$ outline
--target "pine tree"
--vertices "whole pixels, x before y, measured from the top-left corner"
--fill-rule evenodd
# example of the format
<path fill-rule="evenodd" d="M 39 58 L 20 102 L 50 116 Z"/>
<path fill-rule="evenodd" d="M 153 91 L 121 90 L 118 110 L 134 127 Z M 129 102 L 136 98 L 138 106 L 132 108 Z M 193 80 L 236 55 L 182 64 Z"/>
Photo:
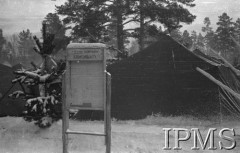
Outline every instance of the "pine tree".
<path fill-rule="evenodd" d="M 177 41 L 182 44 L 183 43 L 182 32 L 178 29 L 174 29 L 176 30 L 172 30 L 170 34 L 171 37 Z"/>
<path fill-rule="evenodd" d="M 4 30 L 0 29 L 0 58 L 2 58 L 3 54 L 2 56 L 3 52 L 3 47 L 6 42 L 5 38 L 3 36 L 3 31 Z"/>
<path fill-rule="evenodd" d="M 24 30 L 20 32 L 18 36 L 19 38 L 18 45 L 18 49 L 20 53 L 20 56 L 24 58 L 32 58 L 31 55 L 32 57 L 34 53 L 32 51 L 33 45 L 34 47 L 34 42 L 32 36 L 32 34 L 28 28 L 26 31 Z"/>
<path fill-rule="evenodd" d="M 34 121 L 36 125 L 43 128 L 48 127 L 52 124 L 51 123 L 61 118 L 61 76 L 64 72 L 65 66 L 64 62 L 60 62 L 58 63 L 54 61 L 51 55 L 54 49 L 53 41 L 54 39 L 54 35 L 46 33 L 46 24 L 43 24 L 43 30 L 42 28 L 43 38 L 43 43 L 41 43 L 37 37 L 33 37 L 37 46 L 34 49 L 42 58 L 43 61 L 40 67 L 32 62 L 33 69 L 23 69 L 15 71 L 16 77 L 11 83 L 18 83 L 22 86 L 22 91 L 16 91 L 9 95 L 10 97 L 15 98 L 21 98 L 26 100 L 26 112 L 24 112 L 23 116 L 26 121 Z"/>
<path fill-rule="evenodd" d="M 56 54 L 59 50 L 64 49 L 70 41 L 70 38 L 66 36 L 65 35 L 67 29 L 62 22 L 59 17 L 56 13 L 51 13 L 47 14 L 44 21 L 46 24 L 46 32 L 49 34 L 53 34 L 54 36 L 53 45 L 54 43 L 55 47 L 52 53 L 52 54 Z"/>
<path fill-rule="evenodd" d="M 182 37 L 183 39 L 183 45 L 188 48 L 191 48 L 192 44 L 193 43 L 189 33 L 187 30 L 184 30 Z"/>
<path fill-rule="evenodd" d="M 107 14 L 109 12 L 108 7 L 109 9 L 108 4 L 106 4 L 104 0 L 95 1 L 89 0 L 91 1 L 76 1 L 68 0 L 65 4 L 60 6 L 56 6 L 56 8 L 57 14 L 62 15 L 64 16 L 63 23 L 71 27 L 72 23 L 73 24 L 75 25 L 72 27 L 72 32 L 71 34 L 73 39 L 78 39 L 80 38 L 88 42 L 92 42 L 101 41 L 103 36 L 106 31 L 106 26 L 105 25 L 110 19 Z"/>
<path fill-rule="evenodd" d="M 17 62 L 17 58 L 21 55 L 19 55 L 18 47 L 19 43 L 18 45 L 19 39 L 19 38 L 17 34 L 14 34 L 10 36 L 9 41 L 11 44 L 13 48 L 13 54 L 15 61 L 13 62 Z"/>
<path fill-rule="evenodd" d="M 206 33 L 208 33 L 212 31 L 211 22 L 209 17 L 205 17 L 204 19 L 204 23 L 205 27 L 202 27 L 202 31 Z"/>
<path fill-rule="evenodd" d="M 240 42 L 240 19 L 239 17 L 236 21 L 235 23 L 234 21 L 234 33 L 235 34 L 231 35 L 231 37 L 235 44 L 234 47 L 235 45 L 235 50 L 234 55 L 235 59 L 234 57 L 234 63 L 232 64 L 237 65 L 239 65 L 240 61 L 240 44 L 239 46 Z"/>
<path fill-rule="evenodd" d="M 205 46 L 204 42 L 204 38 L 200 32 L 197 37 L 197 41 L 196 46 L 200 48 L 204 48 Z"/>
<path fill-rule="evenodd" d="M 197 32 L 193 30 L 191 33 L 191 37 L 190 35 L 192 42 L 192 49 L 195 49 L 197 47 L 197 43 L 198 39 Z"/>
<path fill-rule="evenodd" d="M 240 41 L 240 18 L 238 18 L 234 24 L 234 32 L 233 36 L 239 43 Z"/>
<path fill-rule="evenodd" d="M 88 42 L 97 41 L 101 41 L 107 32 L 107 28 L 111 23 L 115 22 L 116 29 L 117 45 L 119 51 L 124 52 L 124 38 L 132 36 L 138 39 L 140 44 L 143 44 L 142 39 L 145 34 L 144 34 L 146 26 L 152 23 L 157 22 L 163 24 L 168 30 L 170 32 L 174 29 L 181 27 L 181 23 L 189 24 L 193 22 L 196 17 L 188 11 L 187 7 L 195 7 L 194 0 L 178 0 L 174 1 L 168 0 L 161 0 L 157 1 L 151 0 L 99 0 L 77 1 L 73 1 L 71 4 L 69 0 L 64 5 L 57 7 L 57 14 L 66 16 L 63 20 L 64 23 L 69 25 L 74 23 L 73 32 L 73 36 L 78 37 L 87 38 Z M 139 24 L 140 27 L 126 29 L 125 26 L 130 23 L 134 23 Z"/>
<path fill-rule="evenodd" d="M 217 37 L 211 26 L 211 22 L 209 17 L 205 17 L 204 22 L 205 27 L 202 27 L 202 32 L 206 33 L 205 34 L 204 38 L 204 42 L 203 42 L 207 49 L 208 48 L 217 49 Z M 208 52 L 207 50 L 206 52 Z"/>
<path fill-rule="evenodd" d="M 136 13 L 133 13 L 134 17 L 134 21 L 139 23 L 140 27 L 135 29 L 133 36 L 138 36 L 139 41 L 140 45 L 140 51 L 141 49 L 141 40 L 145 35 L 146 27 L 155 22 L 157 22 L 161 24 L 165 27 L 167 28 L 169 34 L 170 33 L 174 30 L 182 27 L 181 23 L 184 23 L 189 24 L 193 22 L 196 17 L 196 16 L 192 15 L 184 6 L 192 7 L 196 6 L 193 4 L 194 0 L 178 0 L 174 1 L 166 0 L 155 1 L 151 0 L 139 0 L 139 2 L 134 9 Z"/>
<path fill-rule="evenodd" d="M 234 31 L 234 22 L 232 22 L 232 18 L 231 18 L 226 14 L 228 13 L 224 13 L 220 16 L 219 17 L 219 21 L 217 23 L 218 27 L 216 31 L 217 41 L 217 49 L 220 50 L 224 57 L 227 57 L 228 54 L 234 51 L 234 43 L 231 38 L 230 36 L 233 35 Z"/>

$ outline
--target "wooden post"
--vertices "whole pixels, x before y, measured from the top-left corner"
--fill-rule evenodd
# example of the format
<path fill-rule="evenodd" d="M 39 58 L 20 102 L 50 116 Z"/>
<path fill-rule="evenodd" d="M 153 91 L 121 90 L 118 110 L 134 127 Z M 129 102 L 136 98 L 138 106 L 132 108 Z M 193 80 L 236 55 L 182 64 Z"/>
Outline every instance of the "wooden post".
<path fill-rule="evenodd" d="M 231 69 L 237 76 L 240 76 L 240 71 L 237 69 L 231 64 L 223 57 L 216 52 L 215 50 L 211 49 L 210 49 L 213 53 L 217 55 L 225 64 L 225 65 Z"/>
<path fill-rule="evenodd" d="M 106 101 L 106 107 L 105 111 L 106 117 L 106 126 L 105 130 L 106 134 L 105 140 L 106 144 L 106 153 L 111 153 L 111 77 L 110 73 L 107 72 L 106 75 L 107 83 L 106 81 L 107 85 L 107 86 L 106 90 L 107 88 L 106 96 L 107 94 Z"/>
<path fill-rule="evenodd" d="M 240 99 L 240 94 L 237 93 L 227 86 L 223 84 L 223 83 L 216 79 L 211 75 L 205 71 L 197 67 L 196 70 L 203 74 L 203 75 L 209 79 L 216 84 L 230 93 L 237 98 Z"/>
<path fill-rule="evenodd" d="M 64 76 L 63 74 L 62 83 L 62 135 L 63 149 L 63 153 L 68 153 L 68 134 L 65 132 L 68 130 L 69 124 L 69 113 L 66 100 L 66 84 L 67 80 L 65 79 L 67 79 L 66 74 L 68 72 L 65 72 Z M 67 61 L 67 66 L 68 68 L 69 64 Z"/>

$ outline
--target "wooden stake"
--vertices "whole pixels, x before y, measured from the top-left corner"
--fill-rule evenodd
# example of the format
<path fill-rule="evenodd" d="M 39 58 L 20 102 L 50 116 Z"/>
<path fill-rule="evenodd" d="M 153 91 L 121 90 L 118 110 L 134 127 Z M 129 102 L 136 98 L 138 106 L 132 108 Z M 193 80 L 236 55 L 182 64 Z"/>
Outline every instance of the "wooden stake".
<path fill-rule="evenodd" d="M 106 153 L 111 153 L 111 77 L 110 73 L 107 72 L 106 75 L 106 80 L 107 78 L 106 84 L 107 86 L 106 90 L 107 88 L 106 96 L 107 94 L 106 101 L 106 105 L 105 112 L 106 116 L 105 125 L 106 125 L 105 130 L 106 138 L 105 136 L 106 149 Z"/>
<path fill-rule="evenodd" d="M 211 51 L 215 54 L 222 60 L 223 60 L 223 61 L 226 65 L 228 67 L 238 76 L 240 76 L 240 71 L 237 69 L 231 64 L 223 57 L 220 55 L 214 50 L 210 48 Z"/>
<path fill-rule="evenodd" d="M 66 97 L 66 81 L 67 83 L 66 78 L 67 80 L 66 76 L 66 72 L 63 76 L 62 83 L 62 135 L 63 149 L 63 153 L 68 153 L 68 135 L 66 131 L 68 130 L 69 126 L 69 111 L 67 106 Z M 67 66 L 69 65 L 67 61 Z"/>
<path fill-rule="evenodd" d="M 195 69 L 198 71 L 206 77 L 216 84 L 230 93 L 237 98 L 240 99 L 240 94 L 237 93 L 227 86 L 223 84 L 223 83 L 216 79 L 211 75 L 205 71 L 201 69 L 198 67 Z"/>

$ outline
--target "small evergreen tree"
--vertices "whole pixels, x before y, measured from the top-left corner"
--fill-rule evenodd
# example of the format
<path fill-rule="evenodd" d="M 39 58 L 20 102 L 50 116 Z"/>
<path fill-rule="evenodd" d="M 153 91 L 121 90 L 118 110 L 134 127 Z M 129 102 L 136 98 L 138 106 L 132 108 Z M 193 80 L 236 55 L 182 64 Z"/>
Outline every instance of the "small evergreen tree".
<path fill-rule="evenodd" d="M 51 55 L 54 49 L 53 39 L 54 41 L 54 35 L 46 33 L 46 25 L 44 22 L 43 25 L 42 31 L 43 37 L 43 43 L 41 43 L 37 37 L 33 37 L 36 43 L 36 47 L 33 49 L 42 57 L 42 63 L 40 67 L 39 67 L 32 63 L 34 69 L 23 69 L 15 71 L 16 77 L 11 83 L 18 83 L 22 86 L 22 91 L 16 91 L 9 95 L 10 97 L 15 98 L 22 98 L 27 101 L 25 106 L 26 110 L 23 114 L 24 119 L 27 121 L 35 121 L 35 124 L 41 127 L 50 127 L 51 123 L 61 118 L 61 77 L 64 72 L 65 68 L 65 63 L 60 61 L 59 63 L 55 62 Z"/>

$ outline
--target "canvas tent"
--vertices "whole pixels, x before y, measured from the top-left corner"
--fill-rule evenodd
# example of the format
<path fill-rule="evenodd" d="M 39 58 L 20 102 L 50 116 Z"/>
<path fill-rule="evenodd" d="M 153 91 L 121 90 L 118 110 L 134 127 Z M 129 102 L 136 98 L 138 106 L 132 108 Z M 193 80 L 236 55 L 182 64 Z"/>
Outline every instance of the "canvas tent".
<path fill-rule="evenodd" d="M 112 116 L 119 119 L 135 119 L 142 118 L 155 113 L 159 113 L 169 115 L 176 115 L 189 114 L 198 115 L 217 114 L 219 111 L 219 93 L 218 86 L 196 71 L 196 67 L 199 67 L 211 73 L 217 75 L 218 71 L 218 63 L 206 59 L 190 51 L 167 35 L 163 34 L 158 41 L 145 49 L 121 61 L 108 66 L 107 70 L 112 74 Z"/>
<path fill-rule="evenodd" d="M 18 69 L 22 67 L 21 66 L 20 64 L 14 65 L 16 66 L 11 67 L 1 64 L 0 65 L 0 91 L 1 95 L 0 100 L 0 116 L 20 116 L 23 111 L 25 102 L 18 99 L 16 100 L 9 98 L 8 99 L 8 94 L 12 93 L 14 91 L 19 90 L 21 89 L 19 85 L 17 84 L 12 87 L 12 83 L 11 82 L 13 78 L 14 80 L 15 74 L 14 76 L 13 71 Z"/>
<path fill-rule="evenodd" d="M 227 91 L 220 87 L 196 70 L 197 66 L 226 85 L 232 88 L 236 93 L 240 93 L 240 77 L 235 74 L 228 66 L 224 65 L 225 62 L 215 56 L 211 57 L 198 50 L 190 51 L 167 35 L 162 35 L 159 40 L 140 52 L 134 54 L 126 59 L 119 61 L 108 66 L 107 69 L 112 75 L 112 102 L 111 106 L 112 116 L 117 119 L 139 119 L 156 113 L 160 113 L 164 115 L 191 115 L 204 116 L 224 114 L 226 113 L 240 117 L 240 100 Z M 103 114 L 98 111 L 80 111 L 75 118 L 88 119 L 100 119 Z"/>
<path fill-rule="evenodd" d="M 237 68 L 233 67 L 230 63 L 214 51 L 212 51 L 212 56 L 207 56 L 203 54 L 200 50 L 194 50 L 194 54 L 195 54 L 200 57 L 204 60 L 210 62 L 215 65 L 217 65 L 217 73 L 214 74 L 205 72 L 205 71 L 198 68 L 198 71 L 202 73 L 206 77 L 213 82 L 219 86 L 219 101 L 223 109 L 220 110 L 225 110 L 225 112 L 220 112 L 230 114 L 235 117 L 240 118 L 240 72 Z"/>

